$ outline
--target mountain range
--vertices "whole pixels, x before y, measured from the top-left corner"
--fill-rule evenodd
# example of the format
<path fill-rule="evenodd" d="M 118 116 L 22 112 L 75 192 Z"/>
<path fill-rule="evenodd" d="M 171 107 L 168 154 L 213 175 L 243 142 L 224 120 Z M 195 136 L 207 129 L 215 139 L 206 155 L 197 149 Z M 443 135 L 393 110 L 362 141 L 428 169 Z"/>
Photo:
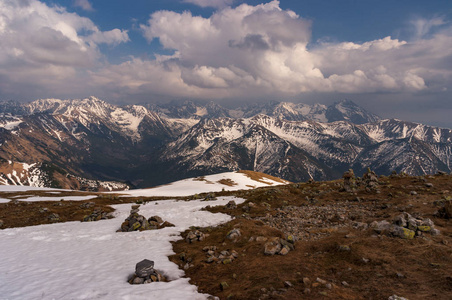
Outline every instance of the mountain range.
<path fill-rule="evenodd" d="M 0 167 L 3 184 L 34 184 L 39 181 L 41 186 L 72 188 L 81 188 L 80 182 L 94 181 L 125 182 L 131 187 L 149 187 L 189 177 L 243 169 L 258 171 L 293 181 L 336 179 L 351 167 L 359 174 L 369 167 L 380 174 L 388 174 L 394 171 L 418 175 L 440 171 L 450 172 L 452 153 L 451 130 L 393 119 L 384 120 L 360 107 L 351 101 L 344 100 L 329 106 L 318 104 L 313 105 L 278 102 L 249 105 L 234 109 L 227 109 L 213 102 L 202 104 L 189 101 L 178 103 L 116 106 L 94 97 L 73 100 L 43 99 L 28 103 L 0 102 Z M 20 173 L 24 164 L 33 166 L 33 172 L 22 172 L 23 179 L 17 182 L 12 175 L 13 171 Z M 37 174 L 40 169 L 46 174 L 46 180 L 29 180 L 29 173 Z"/>

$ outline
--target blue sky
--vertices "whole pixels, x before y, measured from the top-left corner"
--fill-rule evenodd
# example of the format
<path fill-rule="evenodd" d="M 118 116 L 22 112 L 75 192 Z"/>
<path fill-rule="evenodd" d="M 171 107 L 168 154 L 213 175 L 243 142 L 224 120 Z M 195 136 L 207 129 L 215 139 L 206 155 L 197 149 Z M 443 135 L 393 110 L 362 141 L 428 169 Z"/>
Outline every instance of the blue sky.
<path fill-rule="evenodd" d="M 452 77 L 452 2 L 441 0 L 426 1 L 422 0 L 304 0 L 259 1 L 229 0 L 61 0 L 0 0 L 0 99 L 29 101 L 40 98 L 78 98 L 94 95 L 112 103 L 142 103 L 177 99 L 212 100 L 225 105 L 237 103 L 276 100 L 286 100 L 309 103 L 318 102 L 328 104 L 344 98 L 350 99 L 384 117 L 394 117 L 452 128 L 451 82 Z"/>

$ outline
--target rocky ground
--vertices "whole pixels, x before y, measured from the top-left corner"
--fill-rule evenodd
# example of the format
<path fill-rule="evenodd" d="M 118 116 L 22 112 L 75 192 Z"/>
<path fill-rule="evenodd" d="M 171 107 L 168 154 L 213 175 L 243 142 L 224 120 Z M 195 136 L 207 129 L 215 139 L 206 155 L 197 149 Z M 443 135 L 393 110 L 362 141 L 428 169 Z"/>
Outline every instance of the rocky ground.
<path fill-rule="evenodd" d="M 452 251 L 451 204 L 452 176 L 443 174 L 431 176 L 411 177 L 403 174 L 388 177 L 372 175 L 355 178 L 353 173 L 353 180 L 344 179 L 328 182 L 309 182 L 235 193 L 248 200 L 242 204 L 208 209 L 213 212 L 227 213 L 235 217 L 233 221 L 215 228 L 194 228 L 184 234 L 188 236 L 194 231 L 206 235 L 200 240 L 189 242 L 185 239 L 174 243 L 175 254 L 171 259 L 181 267 L 201 291 L 214 295 L 222 299 L 388 299 L 396 295 L 408 299 L 449 299 L 452 294 Z"/>
<path fill-rule="evenodd" d="M 247 199 L 243 204 L 230 203 L 223 207 L 207 207 L 209 211 L 229 214 L 234 217 L 232 221 L 217 227 L 201 228 L 192 228 L 183 234 L 183 239 L 173 243 L 174 254 L 170 259 L 184 269 L 192 284 L 197 285 L 200 291 L 222 299 L 389 299 L 395 295 L 409 299 L 449 299 L 452 292 L 452 192 L 452 176 L 445 174 L 417 177 L 395 174 L 389 177 L 379 176 L 369 171 L 360 178 L 349 172 L 340 180 L 325 182 L 308 182 L 244 191 L 199 195 L 207 201 L 221 195 L 234 195 Z M 0 227 L 5 228 L 79 220 L 96 221 L 110 216 L 111 204 L 130 202 L 141 203 L 153 199 L 131 198 L 120 198 L 110 195 L 88 201 L 28 202 L 16 201 L 0 204 Z M 1 197 L 13 197 L 17 194 L 6 194 Z"/>

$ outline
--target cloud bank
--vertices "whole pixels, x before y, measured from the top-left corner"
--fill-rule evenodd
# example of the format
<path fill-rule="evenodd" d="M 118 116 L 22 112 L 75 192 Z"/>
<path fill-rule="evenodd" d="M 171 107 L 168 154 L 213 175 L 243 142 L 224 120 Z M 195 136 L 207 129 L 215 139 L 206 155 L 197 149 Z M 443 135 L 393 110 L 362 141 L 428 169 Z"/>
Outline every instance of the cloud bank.
<path fill-rule="evenodd" d="M 0 87 L 3 94 L 20 95 L 20 87 L 30 86 L 30 91 L 44 91 L 56 93 L 55 97 L 64 97 L 83 90 L 98 95 L 123 99 L 141 95 L 159 95 L 168 98 L 188 97 L 206 99 L 278 97 L 291 97 L 306 93 L 416 93 L 441 91 L 450 86 L 452 79 L 452 27 L 444 25 L 441 19 L 417 21 L 412 40 L 406 41 L 388 37 L 362 43 L 343 42 L 339 43 L 311 43 L 311 27 L 316 25 L 290 10 L 281 10 L 279 0 L 254 6 L 245 4 L 235 7 L 226 6 L 232 1 L 208 1 L 213 6 L 222 8 L 206 18 L 187 12 L 158 11 L 152 14 L 146 24 L 140 24 L 140 31 L 149 42 L 158 40 L 163 47 L 171 51 L 172 55 L 156 55 L 156 60 L 133 57 L 119 65 L 106 62 L 98 46 L 102 44 L 116 45 L 130 40 L 126 30 L 116 29 L 101 32 L 92 21 L 67 11 L 59 6 L 50 7 L 36 0 L 24 1 L 7 1 L 0 3 Z M 198 5 L 205 6 L 207 1 L 188 0 Z M 441 30 L 431 31 L 438 25 L 442 25 Z"/>

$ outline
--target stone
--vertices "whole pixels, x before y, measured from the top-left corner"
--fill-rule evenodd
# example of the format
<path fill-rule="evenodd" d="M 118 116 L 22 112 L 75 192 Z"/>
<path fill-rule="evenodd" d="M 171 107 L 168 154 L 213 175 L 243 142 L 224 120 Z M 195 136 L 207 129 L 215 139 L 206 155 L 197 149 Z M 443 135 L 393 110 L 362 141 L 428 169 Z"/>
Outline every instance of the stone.
<path fill-rule="evenodd" d="M 225 259 L 221 262 L 226 265 L 228 264 L 231 264 L 232 262 L 232 260 L 230 259 Z"/>
<path fill-rule="evenodd" d="M 148 260 L 149 259 L 145 259 L 136 264 L 136 268 L 135 272 L 138 277 L 144 278 L 154 273 L 154 261 Z"/>
<path fill-rule="evenodd" d="M 433 229 L 429 226 L 418 226 L 417 229 L 422 232 L 431 232 L 432 230 Z"/>
<path fill-rule="evenodd" d="M 407 225 L 407 221 L 404 214 L 403 214 L 396 216 L 394 219 L 393 223 L 397 225 L 402 227 L 406 227 Z"/>
<path fill-rule="evenodd" d="M 316 281 L 317 282 L 324 285 L 327 284 L 327 281 L 320 278 L 317 278 Z"/>
<path fill-rule="evenodd" d="M 146 279 L 139 277 L 137 277 L 133 279 L 132 284 L 143 284 L 145 280 Z"/>
<path fill-rule="evenodd" d="M 48 216 L 48 219 L 53 222 L 57 222 L 60 221 L 60 218 L 58 214 L 56 213 L 52 213 L 52 214 Z"/>
<path fill-rule="evenodd" d="M 430 233 L 434 236 L 440 235 L 440 230 L 436 229 L 433 229 Z"/>
<path fill-rule="evenodd" d="M 221 282 L 220 285 L 220 289 L 223 291 L 228 289 L 229 287 L 228 283 L 226 282 Z"/>
<path fill-rule="evenodd" d="M 256 236 L 256 242 L 264 242 L 268 240 L 267 238 L 262 236 L 258 236 L 257 238 Z"/>
<path fill-rule="evenodd" d="M 388 221 L 384 220 L 382 221 L 375 221 L 370 224 L 370 226 L 375 232 L 380 233 L 387 231 L 389 231 L 391 227 L 391 225 Z"/>
<path fill-rule="evenodd" d="M 227 209 L 232 209 L 230 210 L 235 209 L 237 208 L 236 202 L 232 200 L 228 202 L 225 206 Z"/>
<path fill-rule="evenodd" d="M 311 292 L 312 291 L 308 288 L 306 288 L 303 290 L 303 294 L 310 294 Z"/>
<path fill-rule="evenodd" d="M 140 222 L 137 221 L 133 223 L 131 229 L 132 227 L 132 231 L 133 231 L 137 230 L 141 228 L 141 226 Z"/>
<path fill-rule="evenodd" d="M 391 234 L 394 236 L 399 237 L 403 239 L 413 239 L 415 235 L 415 231 L 411 230 L 407 228 L 402 227 L 395 225 L 394 225 L 391 231 Z"/>
<path fill-rule="evenodd" d="M 280 252 L 281 248 L 280 239 L 278 238 L 271 238 L 264 246 L 264 254 L 267 255 L 275 255 L 275 254 Z"/>
<path fill-rule="evenodd" d="M 425 186 L 428 188 L 432 188 L 433 186 L 433 184 L 431 183 L 425 183 Z"/>
<path fill-rule="evenodd" d="M 409 214 L 407 214 L 407 225 L 406 227 L 411 230 L 415 231 L 417 230 L 417 226 L 419 225 L 416 219 Z"/>
<path fill-rule="evenodd" d="M 417 192 L 415 191 L 411 191 L 410 194 L 413 195 L 417 195 Z"/>
<path fill-rule="evenodd" d="M 234 240 L 241 236 L 241 234 L 240 229 L 236 228 L 234 229 L 229 232 L 228 233 L 226 237 L 226 238 L 230 240 Z"/>
<path fill-rule="evenodd" d="M 158 223 L 159 224 L 163 223 L 163 219 L 161 217 L 157 216 L 153 216 L 148 219 L 149 222 L 153 221 Z"/>
<path fill-rule="evenodd" d="M 308 277 L 304 277 L 302 281 L 303 281 L 304 286 L 309 287 L 311 286 L 311 281 Z"/>
<path fill-rule="evenodd" d="M 165 221 L 158 227 L 162 228 L 171 227 L 175 227 L 175 225 L 169 222 Z"/>
<path fill-rule="evenodd" d="M 289 281 L 284 281 L 284 285 L 289 288 L 294 286 L 293 285 L 290 281 Z"/>
<path fill-rule="evenodd" d="M 342 281 L 342 283 L 341 284 L 346 287 L 350 286 L 349 285 L 346 281 Z"/>
<path fill-rule="evenodd" d="M 339 245 L 338 248 L 339 251 L 344 252 L 350 252 L 351 250 L 350 246 L 346 245 Z"/>
<path fill-rule="evenodd" d="M 283 247 L 279 252 L 279 254 L 284 256 L 288 254 L 289 252 L 288 248 L 287 247 Z"/>
<path fill-rule="evenodd" d="M 290 243 L 284 239 L 280 239 L 280 244 L 281 242 L 282 247 L 285 247 L 292 251 L 295 249 L 294 244 Z"/>
<path fill-rule="evenodd" d="M 389 297 L 388 300 L 409 300 L 406 298 L 395 295 L 393 295 Z"/>

